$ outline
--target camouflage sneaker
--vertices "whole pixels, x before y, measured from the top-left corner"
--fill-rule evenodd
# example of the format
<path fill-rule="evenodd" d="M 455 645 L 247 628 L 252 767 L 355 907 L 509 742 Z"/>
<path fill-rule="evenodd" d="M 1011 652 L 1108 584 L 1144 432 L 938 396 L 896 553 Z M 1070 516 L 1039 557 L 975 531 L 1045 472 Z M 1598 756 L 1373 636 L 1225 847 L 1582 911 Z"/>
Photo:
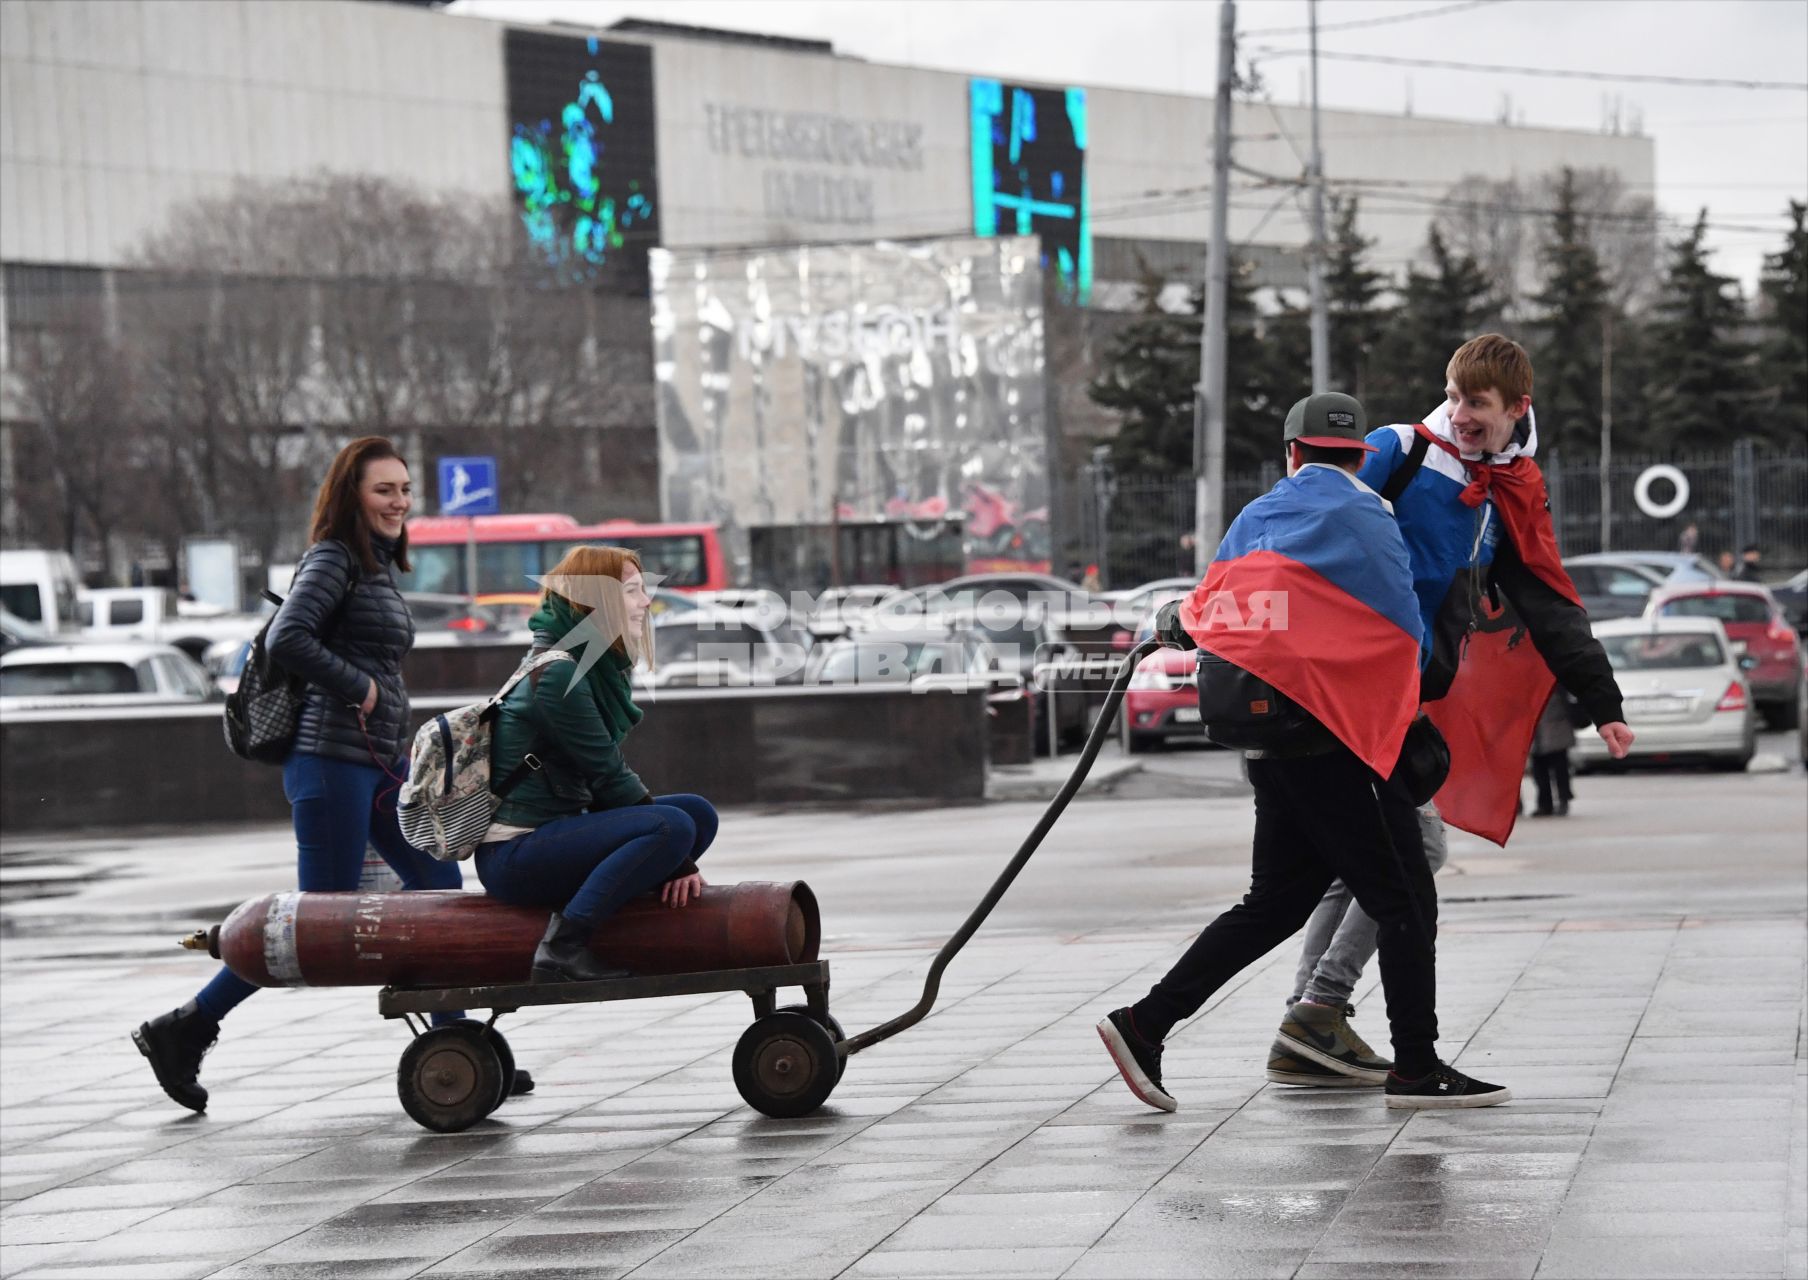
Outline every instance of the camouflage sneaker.
<path fill-rule="evenodd" d="M 1369 1081 L 1338 1072 L 1308 1059 L 1294 1055 L 1289 1045 L 1278 1040 L 1272 1045 L 1267 1064 L 1266 1077 L 1271 1083 L 1326 1088 L 1357 1088 L 1372 1087 Z"/>
<path fill-rule="evenodd" d="M 1315 1004 L 1302 1000 L 1291 1006 L 1281 1025 L 1277 1040 L 1292 1056 L 1300 1057 L 1367 1084 L 1383 1085 L 1393 1064 L 1377 1055 L 1348 1024 L 1346 1009 Z"/>

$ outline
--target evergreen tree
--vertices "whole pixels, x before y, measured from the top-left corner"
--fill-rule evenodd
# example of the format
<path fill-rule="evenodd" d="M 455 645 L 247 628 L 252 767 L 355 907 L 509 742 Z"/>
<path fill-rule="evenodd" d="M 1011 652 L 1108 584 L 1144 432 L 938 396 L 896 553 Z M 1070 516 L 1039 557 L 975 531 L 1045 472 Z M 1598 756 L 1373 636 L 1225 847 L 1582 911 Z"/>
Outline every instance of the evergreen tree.
<path fill-rule="evenodd" d="M 1111 442 L 1113 467 L 1121 474 L 1154 475 L 1184 475 L 1192 473 L 1193 404 L 1199 367 L 1199 320 L 1197 312 L 1180 316 L 1164 309 L 1159 300 L 1166 283 L 1145 267 L 1135 317 L 1108 340 L 1101 362 L 1101 373 L 1088 388 L 1089 399 L 1118 416 L 1120 427 Z"/>
<path fill-rule="evenodd" d="M 1388 287 L 1388 276 L 1367 266 L 1367 255 L 1375 242 L 1357 231 L 1358 199 L 1331 199 L 1333 224 L 1327 247 L 1324 282 L 1330 343 L 1330 388 L 1364 399 L 1369 390 L 1369 367 L 1387 319 L 1379 300 Z"/>
<path fill-rule="evenodd" d="M 1376 348 L 1365 405 L 1372 423 L 1417 421 L 1443 398 L 1444 371 L 1450 357 L 1461 344 L 1484 330 L 1497 311 L 1490 278 L 1471 256 L 1454 253 L 1435 223 L 1429 231 L 1426 248 L 1429 270 L 1409 267 L 1398 305 Z"/>
<path fill-rule="evenodd" d="M 1780 252 L 1766 256 L 1759 286 L 1766 305 L 1758 369 L 1763 410 L 1759 432 L 1778 445 L 1799 445 L 1808 435 L 1808 230 L 1803 226 L 1808 204 L 1791 200 L 1789 210 L 1793 225 Z"/>
<path fill-rule="evenodd" d="M 1734 282 L 1710 271 L 1704 243 L 1707 213 L 1704 208 L 1690 234 L 1670 247 L 1670 258 L 1650 328 L 1654 374 L 1648 428 L 1650 442 L 1664 448 L 1725 446 L 1754 431 L 1758 398 L 1750 348 L 1738 335 L 1746 317 Z"/>
<path fill-rule="evenodd" d="M 1122 475 L 1184 477 L 1193 475 L 1195 387 L 1199 380 L 1203 294 L 1194 288 L 1187 313 L 1167 312 L 1159 302 L 1166 283 L 1149 272 L 1140 283 L 1136 315 L 1106 343 L 1101 373 L 1087 389 L 1090 400 L 1117 415 L 1121 426 L 1111 442 L 1113 467 Z M 1276 454 L 1275 436 L 1284 406 L 1276 411 L 1269 355 L 1263 336 L 1248 263 L 1232 258 L 1227 298 L 1226 415 L 1226 468 L 1233 471 L 1255 466 Z"/>
<path fill-rule="evenodd" d="M 1565 167 L 1557 187 L 1551 237 L 1540 253 L 1544 284 L 1533 300 L 1541 311 L 1534 353 L 1535 380 L 1534 398 L 1542 449 L 1569 453 L 1594 451 L 1598 447 L 1603 322 L 1608 304 L 1606 280 L 1578 211 L 1575 174 Z"/>

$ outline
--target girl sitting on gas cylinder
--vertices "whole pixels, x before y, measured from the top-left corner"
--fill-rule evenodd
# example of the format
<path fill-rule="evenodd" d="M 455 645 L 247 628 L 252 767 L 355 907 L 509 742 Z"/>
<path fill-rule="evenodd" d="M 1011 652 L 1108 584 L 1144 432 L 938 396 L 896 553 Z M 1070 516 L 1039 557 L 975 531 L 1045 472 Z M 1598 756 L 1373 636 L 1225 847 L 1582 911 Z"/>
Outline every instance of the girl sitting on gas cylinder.
<path fill-rule="evenodd" d="M 491 777 L 508 777 L 530 754 L 529 771 L 504 800 L 474 857 L 478 876 L 489 894 L 511 904 L 556 908 L 533 959 L 533 981 L 590 980 L 626 976 L 591 955 L 588 940 L 625 903 L 658 887 L 665 905 L 680 908 L 697 897 L 705 884 L 695 865 L 716 836 L 717 814 L 706 798 L 691 794 L 653 796 L 622 757 L 622 743 L 644 713 L 632 701 L 631 673 L 638 660 L 653 660 L 650 597 L 637 554 L 617 547 L 574 547 L 544 579 L 540 606 L 528 623 L 535 636 L 529 658 L 554 647 L 570 650 L 576 662 L 545 662 L 517 684 L 502 704 L 492 737 Z"/>

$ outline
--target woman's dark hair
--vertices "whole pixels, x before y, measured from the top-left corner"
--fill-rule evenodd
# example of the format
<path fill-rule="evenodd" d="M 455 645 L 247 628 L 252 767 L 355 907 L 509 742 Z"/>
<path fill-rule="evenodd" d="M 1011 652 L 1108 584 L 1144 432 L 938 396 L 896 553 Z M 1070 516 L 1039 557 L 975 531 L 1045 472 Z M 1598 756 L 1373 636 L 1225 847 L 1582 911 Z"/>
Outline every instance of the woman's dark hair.
<path fill-rule="evenodd" d="M 359 490 L 366 469 L 371 462 L 387 458 L 407 464 L 388 438 L 368 436 L 353 441 L 342 448 L 333 461 L 319 489 L 313 509 L 309 539 L 310 545 L 328 539 L 340 541 L 350 549 L 366 573 L 377 573 L 381 568 L 372 550 L 369 526 L 364 517 Z M 397 568 L 405 572 L 411 568 L 407 553 L 407 532 L 405 527 L 397 540 L 393 561 Z"/>

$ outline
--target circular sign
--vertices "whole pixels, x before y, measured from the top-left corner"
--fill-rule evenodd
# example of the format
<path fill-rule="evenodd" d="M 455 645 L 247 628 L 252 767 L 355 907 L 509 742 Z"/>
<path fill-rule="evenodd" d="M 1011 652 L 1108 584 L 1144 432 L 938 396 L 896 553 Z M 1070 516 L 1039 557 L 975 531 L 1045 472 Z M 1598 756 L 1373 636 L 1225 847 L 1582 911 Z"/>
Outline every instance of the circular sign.
<path fill-rule="evenodd" d="M 1681 511 L 1688 502 L 1690 491 L 1688 480 L 1682 471 L 1668 463 L 1650 466 L 1638 476 L 1634 486 L 1634 499 L 1640 510 L 1649 517 L 1663 519 L 1674 516 Z M 1654 502 L 1650 495 L 1651 485 L 1660 480 L 1669 482 L 1673 489 L 1673 496 L 1666 502 Z"/>

